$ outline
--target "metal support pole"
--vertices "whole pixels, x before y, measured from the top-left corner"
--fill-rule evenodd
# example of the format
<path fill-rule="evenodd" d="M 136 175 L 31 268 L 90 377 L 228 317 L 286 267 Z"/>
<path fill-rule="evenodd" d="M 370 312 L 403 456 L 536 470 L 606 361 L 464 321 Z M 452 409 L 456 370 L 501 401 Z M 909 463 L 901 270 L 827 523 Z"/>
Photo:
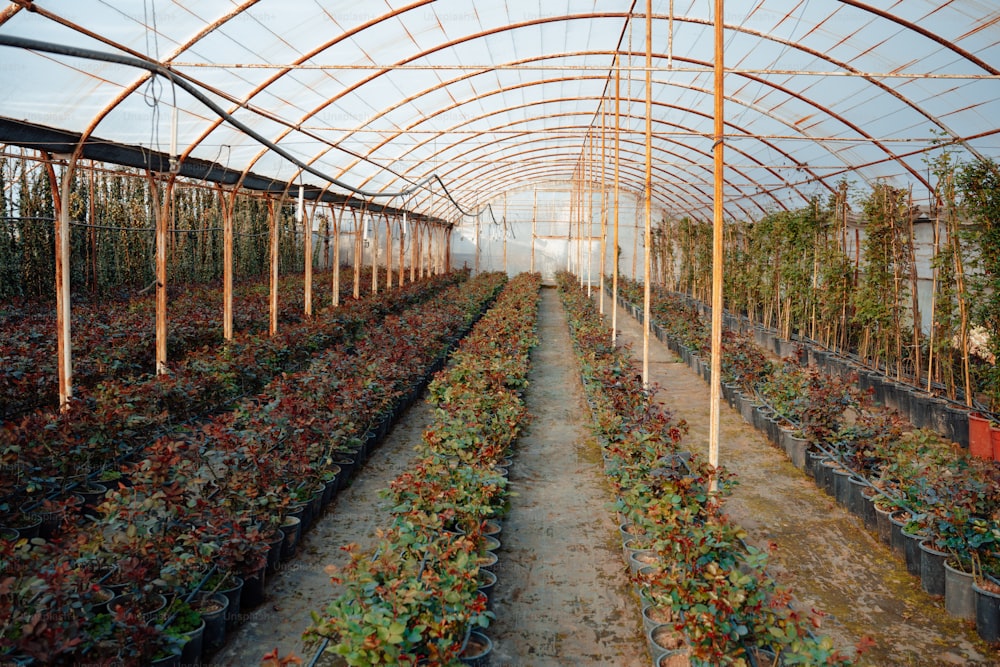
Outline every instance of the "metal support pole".
<path fill-rule="evenodd" d="M 720 408 L 723 289 L 723 228 L 724 126 L 724 0 L 715 0 L 714 31 L 715 45 L 714 96 L 714 194 L 713 217 L 713 271 L 712 296 L 711 364 L 709 462 L 713 466 L 719 466 Z M 717 478 L 713 475 L 709 486 L 714 491 L 717 487 Z"/>
<path fill-rule="evenodd" d="M 652 0 L 646 0 L 646 42 L 645 75 L 645 171 L 644 206 L 645 215 L 644 236 L 644 292 L 643 315 L 643 355 L 642 370 L 644 386 L 649 387 L 649 347 L 651 290 L 650 261 L 651 229 L 651 193 L 652 187 L 651 164 L 651 131 L 652 125 L 651 110 L 652 28 Z"/>
<path fill-rule="evenodd" d="M 617 345 L 617 331 L 619 264 L 620 247 L 619 241 L 620 181 L 620 77 L 620 55 L 616 53 L 615 64 L 615 114 L 614 149 L 614 201 L 613 244 L 612 309 L 611 346 Z"/>

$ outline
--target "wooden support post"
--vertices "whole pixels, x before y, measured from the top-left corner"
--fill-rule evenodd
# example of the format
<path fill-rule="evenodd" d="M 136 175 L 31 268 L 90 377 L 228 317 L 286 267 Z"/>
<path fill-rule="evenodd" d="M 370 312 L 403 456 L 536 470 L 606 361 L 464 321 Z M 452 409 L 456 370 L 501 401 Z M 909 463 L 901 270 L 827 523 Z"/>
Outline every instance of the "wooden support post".
<path fill-rule="evenodd" d="M 405 271 L 405 252 L 404 243 L 407 230 L 405 229 L 407 216 L 406 212 L 404 211 L 399 227 L 398 270 L 398 287 L 401 288 L 404 286 Z"/>
<path fill-rule="evenodd" d="M 167 231 L 172 209 L 171 205 L 174 181 L 173 175 L 167 180 L 164 195 L 161 201 L 155 177 L 147 171 L 147 179 L 150 189 L 150 196 L 155 214 L 155 292 L 156 296 L 155 319 L 155 366 L 157 375 L 165 374 L 167 370 L 167 335 L 168 331 L 167 314 L 167 263 L 166 250 L 168 241 Z"/>
<path fill-rule="evenodd" d="M 221 186 L 217 187 L 223 221 L 223 324 L 224 340 L 232 341 L 234 336 L 233 317 L 233 273 L 234 251 L 234 211 L 237 189 L 233 189 L 231 195 L 227 197 Z"/>
<path fill-rule="evenodd" d="M 505 190 L 503 194 L 504 200 L 504 207 L 503 222 L 504 220 L 503 231 L 504 235 L 503 240 L 503 258 L 504 274 L 508 273 L 507 246 L 508 227 L 507 216 L 507 193 Z"/>
<path fill-rule="evenodd" d="M 333 307 L 338 307 L 340 304 L 340 231 L 342 218 L 346 209 L 346 205 L 341 207 L 339 216 L 334 214 L 333 206 L 331 203 L 330 208 L 331 219 L 333 222 L 333 253 L 332 268 L 333 272 L 332 279 L 332 298 L 331 302 Z"/>
<path fill-rule="evenodd" d="M 533 201 L 532 224 L 531 249 L 530 256 L 530 272 L 535 273 L 535 245 L 537 226 L 537 206 L 538 192 L 537 187 L 533 191 Z"/>
<path fill-rule="evenodd" d="M 390 293 L 393 281 L 392 272 L 392 229 L 390 216 L 386 213 L 382 213 L 386 224 L 386 232 L 385 263 L 386 272 L 385 291 Z"/>
<path fill-rule="evenodd" d="M 60 411 L 67 411 L 72 397 L 71 299 L 70 278 L 71 274 L 70 259 L 70 207 L 72 179 L 75 168 L 76 155 L 71 156 L 65 167 L 61 180 L 57 178 L 52 161 L 52 156 L 45 153 L 45 166 L 48 173 L 55 215 L 55 246 L 54 250 L 56 307 L 57 369 Z"/>
<path fill-rule="evenodd" d="M 360 292 L 361 272 L 363 260 L 363 231 L 365 206 L 360 213 L 354 208 L 350 209 L 355 223 L 354 244 L 353 281 L 353 299 L 360 299 Z"/>
<path fill-rule="evenodd" d="M 379 279 L 378 268 L 379 253 L 378 234 L 378 227 L 376 223 L 376 219 L 373 214 L 372 219 L 372 227 L 371 236 L 369 240 L 372 251 L 371 255 L 372 277 L 372 294 L 378 294 Z"/>
<path fill-rule="evenodd" d="M 418 268 L 419 246 L 419 241 L 420 237 L 419 232 L 419 222 L 415 221 L 412 225 L 411 230 L 411 239 L 410 282 L 412 283 L 416 281 Z"/>
<path fill-rule="evenodd" d="M 303 225 L 304 237 L 304 314 L 309 319 L 312 315 L 312 278 L 313 274 L 312 257 L 312 218 L 305 215 L 304 196 L 304 187 L 300 184 L 298 192 L 298 200 L 296 212 L 297 222 Z"/>
<path fill-rule="evenodd" d="M 650 261 L 651 229 L 651 191 L 652 187 L 651 164 L 651 145 L 652 111 L 651 106 L 652 34 L 652 0 L 646 0 L 646 46 L 645 69 L 645 141 L 644 236 L 644 269 L 643 342 L 642 373 L 644 386 L 649 387 L 649 349 L 651 290 Z"/>
<path fill-rule="evenodd" d="M 446 233 L 444 253 L 445 269 L 446 274 L 452 272 L 452 260 L 451 253 L 452 235 L 455 227 L 449 227 Z"/>
<path fill-rule="evenodd" d="M 715 52 L 714 75 L 714 191 L 713 214 L 713 260 L 710 410 L 709 463 L 713 466 L 719 466 L 720 410 L 722 338 L 723 282 L 723 237 L 724 119 L 724 0 L 715 0 L 714 19 Z M 717 477 L 713 474 L 710 484 L 712 492 L 717 489 Z"/>
<path fill-rule="evenodd" d="M 268 197 L 267 202 L 270 237 L 270 292 L 269 305 L 270 319 L 269 332 L 271 336 L 277 335 L 278 327 L 278 283 L 279 275 L 278 271 L 279 265 L 279 234 L 276 207 L 273 198 Z"/>

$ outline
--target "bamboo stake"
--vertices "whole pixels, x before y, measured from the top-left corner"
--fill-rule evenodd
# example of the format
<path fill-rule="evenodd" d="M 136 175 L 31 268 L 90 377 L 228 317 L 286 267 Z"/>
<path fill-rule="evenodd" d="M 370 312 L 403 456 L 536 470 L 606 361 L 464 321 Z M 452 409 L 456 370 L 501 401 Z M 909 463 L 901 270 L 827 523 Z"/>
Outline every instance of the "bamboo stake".
<path fill-rule="evenodd" d="M 954 189 L 953 174 L 947 174 L 947 184 L 949 195 L 949 203 L 948 226 L 949 241 L 952 245 L 956 276 L 957 295 L 960 317 L 960 335 L 962 352 L 964 393 L 967 407 L 973 407 L 974 398 L 972 390 L 970 364 L 968 307 L 966 296 L 963 259 L 961 241 L 958 231 L 958 222 L 952 207 Z"/>
<path fill-rule="evenodd" d="M 934 364 L 939 362 L 935 357 L 934 350 L 937 328 L 935 320 L 939 282 L 939 275 L 938 258 L 940 254 L 940 236 L 939 221 L 940 201 L 935 201 L 934 237 L 933 241 L 934 251 L 934 261 L 932 261 L 932 280 L 931 303 L 928 354 L 927 378 L 926 391 L 931 392 L 934 374 Z"/>
<path fill-rule="evenodd" d="M 914 368 L 914 386 L 921 386 L 923 373 L 921 341 L 922 333 L 922 319 L 919 306 L 919 299 L 917 266 L 914 236 L 915 232 L 914 223 L 912 185 L 908 194 L 907 218 L 908 222 L 908 233 L 906 241 L 906 247 L 908 251 L 911 291 L 911 301 L 912 337 Z"/>

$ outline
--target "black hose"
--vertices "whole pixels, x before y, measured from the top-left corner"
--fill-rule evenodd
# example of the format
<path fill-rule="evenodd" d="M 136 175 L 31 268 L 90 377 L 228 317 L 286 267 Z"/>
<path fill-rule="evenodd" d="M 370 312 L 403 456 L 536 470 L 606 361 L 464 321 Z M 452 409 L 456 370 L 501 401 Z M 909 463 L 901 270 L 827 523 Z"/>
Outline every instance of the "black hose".
<path fill-rule="evenodd" d="M 442 179 L 436 174 L 432 174 L 401 191 L 393 192 L 373 192 L 354 187 L 303 162 L 231 115 L 213 101 L 195 85 L 159 63 L 135 57 L 54 43 L 11 35 L 0 34 L 0 46 L 7 46 L 71 57 L 75 57 L 139 68 L 164 77 L 187 92 L 231 125 L 303 170 L 332 184 L 363 197 L 376 198 L 404 197 L 426 186 L 430 181 L 437 181 L 443 189 L 446 196 L 461 214 L 468 217 L 479 217 L 488 207 L 493 212 L 489 204 L 478 212 L 473 213 L 465 210 L 453 197 Z"/>

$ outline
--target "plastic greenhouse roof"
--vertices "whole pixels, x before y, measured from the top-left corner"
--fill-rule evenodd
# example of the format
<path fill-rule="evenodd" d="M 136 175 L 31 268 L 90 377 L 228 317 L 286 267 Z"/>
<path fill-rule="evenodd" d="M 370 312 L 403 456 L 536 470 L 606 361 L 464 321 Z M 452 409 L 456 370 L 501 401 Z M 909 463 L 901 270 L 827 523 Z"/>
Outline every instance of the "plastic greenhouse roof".
<path fill-rule="evenodd" d="M 612 181 L 616 54 L 620 64 L 620 139 L 622 188 L 638 193 L 644 185 L 645 69 L 645 3 L 632 0 L 385 1 L 273 0 L 17 0 L 0 11 L 0 39 L 21 38 L 138 58 L 161 65 L 279 149 L 267 148 L 169 79 L 136 67 L 36 49 L 0 46 L 0 119 L 23 121 L 152 151 L 171 151 L 173 107 L 177 107 L 176 151 L 184 160 L 199 159 L 289 182 L 318 182 L 315 173 L 303 175 L 290 156 L 338 182 L 330 191 L 344 193 L 344 184 L 373 193 L 399 192 L 435 173 L 467 211 L 508 191 L 543 182 Z M 950 141 L 961 157 L 1000 155 L 1000 8 L 993 2 L 969 0 L 745 0 L 728 2 L 725 17 L 726 215 L 736 219 L 756 218 L 769 209 L 799 206 L 834 189 L 838 181 L 911 183 L 917 199 L 927 197 L 927 158 L 938 144 Z M 653 1 L 653 204 L 672 215 L 712 218 L 713 3 L 709 0 Z M 457 212 L 435 181 L 410 196 L 381 201 L 452 220 Z M 14 140 L 0 131 L 0 142 L 31 145 L 31 140 Z"/>

